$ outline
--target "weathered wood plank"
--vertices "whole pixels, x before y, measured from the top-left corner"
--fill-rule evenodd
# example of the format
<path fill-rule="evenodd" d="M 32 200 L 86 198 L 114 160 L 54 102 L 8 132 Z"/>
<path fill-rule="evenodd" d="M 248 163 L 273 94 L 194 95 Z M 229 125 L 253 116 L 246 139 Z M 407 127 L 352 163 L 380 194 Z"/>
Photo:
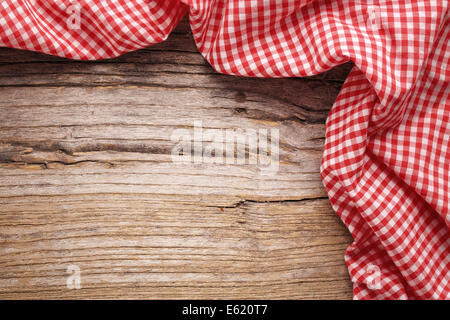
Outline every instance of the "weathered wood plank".
<path fill-rule="evenodd" d="M 2 285 L 0 297 L 15 297 L 15 292 L 22 297 L 34 297 L 41 295 L 51 298 L 61 297 L 214 298 L 250 298 L 255 297 L 278 298 L 348 298 L 349 287 L 346 270 L 342 263 L 342 253 L 349 240 L 345 229 L 330 212 L 327 200 L 319 200 L 265 203 L 242 201 L 230 197 L 142 195 L 118 194 L 73 195 L 50 197 L 16 197 L 2 200 L 1 224 L 3 230 L 2 239 L 8 244 L 7 251 L 9 259 L 2 261 Z M 81 268 L 83 289 L 70 291 L 65 288 L 66 267 L 74 263 Z"/>
<path fill-rule="evenodd" d="M 166 42 L 113 59 L 96 62 L 79 62 L 6 48 L 0 49 L 0 298 L 323 298 L 351 298 L 351 286 L 343 259 L 344 251 L 352 238 L 332 210 L 321 182 L 319 172 L 326 116 L 351 65 L 345 65 L 318 76 L 304 79 L 260 79 L 240 78 L 216 74 L 196 50 L 187 24 L 184 20 Z M 200 121 L 205 129 L 279 130 L 279 164 L 275 174 L 266 174 L 260 164 L 174 163 L 171 154 L 178 142 L 170 137 L 176 129 L 184 129 L 193 134 L 195 121 Z M 67 266 L 80 266 L 83 286 L 78 291 L 66 288 Z M 250 157 L 254 152 L 246 147 L 245 156 Z"/>

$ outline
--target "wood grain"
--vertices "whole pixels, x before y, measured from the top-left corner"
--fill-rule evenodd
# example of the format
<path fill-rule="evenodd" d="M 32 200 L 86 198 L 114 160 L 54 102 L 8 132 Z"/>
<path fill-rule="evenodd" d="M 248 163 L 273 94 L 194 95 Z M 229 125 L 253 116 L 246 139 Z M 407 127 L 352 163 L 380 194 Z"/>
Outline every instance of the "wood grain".
<path fill-rule="evenodd" d="M 70 61 L 41 54 L 4 48 L 0 49 L 0 299 L 43 298 L 233 299 L 351 299 L 351 285 L 343 258 L 345 249 L 353 239 L 332 210 L 321 182 L 319 171 L 324 138 L 324 123 L 328 112 L 351 66 L 347 64 L 311 78 L 272 79 L 240 78 L 218 74 L 206 63 L 195 47 L 187 22 L 183 21 L 166 42 L 113 59 L 95 62 Z M 202 121 L 203 128 L 228 129 L 280 129 L 280 164 L 276 175 L 264 175 L 256 164 L 173 163 L 171 153 L 176 144 L 170 136 L 178 128 L 192 130 L 194 121 Z M 80 266 L 82 289 L 70 290 L 66 287 L 67 268 L 72 265 Z"/>

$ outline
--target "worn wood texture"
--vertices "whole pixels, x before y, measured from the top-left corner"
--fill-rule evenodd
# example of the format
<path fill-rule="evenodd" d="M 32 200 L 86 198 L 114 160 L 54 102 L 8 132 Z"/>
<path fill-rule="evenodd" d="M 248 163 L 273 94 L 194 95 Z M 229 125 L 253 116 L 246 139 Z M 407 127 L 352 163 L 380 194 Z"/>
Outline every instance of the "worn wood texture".
<path fill-rule="evenodd" d="M 250 79 L 217 74 L 204 60 L 195 47 L 187 24 L 184 20 L 166 42 L 115 59 L 96 62 L 75 62 L 41 54 L 0 48 L 0 298 L 158 298 L 213 299 L 226 298 L 351 299 L 351 285 L 343 258 L 345 249 L 353 239 L 332 210 L 321 182 L 319 168 L 324 138 L 324 125 L 327 114 L 351 66 L 347 64 L 311 78 L 273 79 Z M 191 129 L 195 120 L 201 120 L 204 128 L 280 128 L 280 165 L 276 175 L 263 175 L 256 165 L 173 163 L 170 152 L 176 143 L 170 139 L 172 132 L 179 128 Z M 67 267 L 77 265 L 81 271 L 81 289 L 69 290 L 66 285 Z"/>

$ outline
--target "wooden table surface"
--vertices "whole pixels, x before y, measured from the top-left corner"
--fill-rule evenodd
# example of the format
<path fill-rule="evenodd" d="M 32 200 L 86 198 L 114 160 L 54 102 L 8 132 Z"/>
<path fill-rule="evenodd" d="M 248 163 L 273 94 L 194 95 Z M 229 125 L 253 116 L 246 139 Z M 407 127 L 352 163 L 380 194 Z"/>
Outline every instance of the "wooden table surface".
<path fill-rule="evenodd" d="M 353 239 L 331 208 L 319 175 L 326 116 L 351 66 L 346 64 L 319 76 L 309 78 L 269 79 L 242 78 L 218 74 L 204 60 L 195 47 L 187 22 L 183 21 L 165 42 L 115 59 L 96 62 L 76 62 L 36 53 L 0 48 L 0 298 L 122 298 L 157 299 L 350 299 L 352 287 L 344 261 L 344 251 Z M 170 138 L 176 129 L 193 130 L 194 121 L 201 121 L 204 129 L 279 129 L 279 166 L 276 174 L 264 175 L 259 165 L 211 163 L 175 163 L 170 155 L 177 142 Z M 66 283 L 74 267 L 80 269 L 81 289 L 71 289 Z"/>

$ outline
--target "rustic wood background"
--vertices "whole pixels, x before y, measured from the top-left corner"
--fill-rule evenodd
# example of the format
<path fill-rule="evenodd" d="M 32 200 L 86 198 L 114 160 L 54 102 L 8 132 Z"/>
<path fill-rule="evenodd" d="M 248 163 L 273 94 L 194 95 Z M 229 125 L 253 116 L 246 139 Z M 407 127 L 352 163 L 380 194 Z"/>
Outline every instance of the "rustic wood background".
<path fill-rule="evenodd" d="M 40 54 L 4 48 L 0 49 L 0 298 L 76 298 L 217 299 L 277 298 L 288 299 L 350 299 L 353 291 L 342 255 L 352 238 L 330 206 L 319 173 L 326 116 L 351 66 L 346 64 L 317 77 L 282 79 L 250 79 L 217 74 L 204 60 L 195 47 L 187 22 L 183 21 L 166 42 L 111 60 L 92 62 L 76 62 Z M 194 120 L 201 120 L 206 128 L 280 128 L 280 168 L 275 176 L 263 176 L 257 166 L 212 164 L 179 164 L 172 162 L 170 154 L 175 144 L 169 137 L 176 128 L 192 128 Z M 69 290 L 66 285 L 67 269 L 72 264 L 81 269 L 81 290 Z"/>

